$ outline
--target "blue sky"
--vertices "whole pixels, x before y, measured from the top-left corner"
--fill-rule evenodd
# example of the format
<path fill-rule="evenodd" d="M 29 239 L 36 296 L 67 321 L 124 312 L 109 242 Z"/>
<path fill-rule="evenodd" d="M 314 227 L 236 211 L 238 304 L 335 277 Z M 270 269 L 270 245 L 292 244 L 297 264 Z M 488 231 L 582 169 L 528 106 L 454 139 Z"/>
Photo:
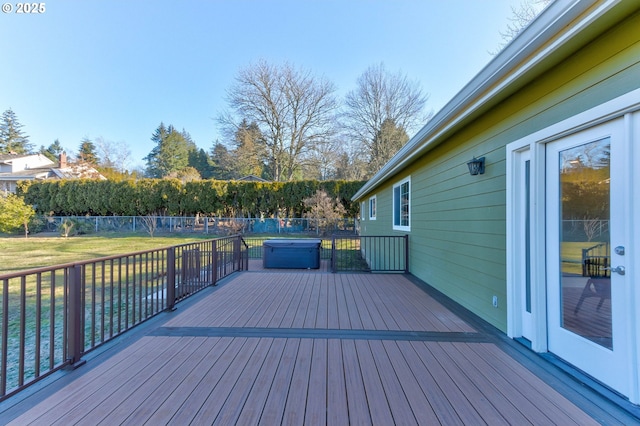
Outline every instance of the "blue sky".
<path fill-rule="evenodd" d="M 129 168 L 145 165 L 142 159 L 152 150 L 151 135 L 161 122 L 187 130 L 199 147 L 209 150 L 216 140 L 224 141 L 215 119 L 227 107 L 225 96 L 239 70 L 262 59 L 275 64 L 287 62 L 334 81 L 340 97 L 354 89 L 357 78 L 370 66 L 382 62 L 390 72 L 401 71 L 411 79 L 419 81 L 423 91 L 430 94 L 428 108 L 436 112 L 488 63 L 501 40 L 499 32 L 507 26 L 512 6 L 517 7 L 521 0 L 197 0 L 102 0 L 80 1 L 57 0 L 45 2 L 45 12 L 41 14 L 18 14 L 14 12 L 0 14 L 0 112 L 10 108 L 15 112 L 32 144 L 48 146 L 57 138 L 67 150 L 76 153 L 83 137 L 97 138 L 126 143 L 132 153 Z"/>

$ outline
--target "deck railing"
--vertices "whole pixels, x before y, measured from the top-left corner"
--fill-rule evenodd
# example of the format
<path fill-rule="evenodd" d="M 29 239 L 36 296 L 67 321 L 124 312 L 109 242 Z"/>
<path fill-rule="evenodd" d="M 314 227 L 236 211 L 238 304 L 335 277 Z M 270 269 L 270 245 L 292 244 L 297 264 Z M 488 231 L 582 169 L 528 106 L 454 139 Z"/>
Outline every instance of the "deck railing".
<path fill-rule="evenodd" d="M 408 273 L 409 269 L 408 258 L 408 236 L 339 236 L 335 235 L 329 238 L 322 239 L 320 259 L 330 262 L 330 271 L 335 272 L 389 272 Z M 254 259 L 261 259 L 263 255 L 263 243 L 275 237 L 245 237 L 248 248 L 249 258 Z"/>
<path fill-rule="evenodd" d="M 0 311 L 0 401 L 60 369 L 82 363 L 82 356 L 126 331 L 163 311 L 173 309 L 176 303 L 236 271 L 248 269 L 248 247 L 239 235 L 211 240 L 91 260 L 0 275 L 1 296 Z"/>
<path fill-rule="evenodd" d="M 408 252 L 408 235 L 401 236 L 333 236 L 331 242 L 331 268 L 332 272 L 350 271 L 385 272 L 409 273 Z"/>

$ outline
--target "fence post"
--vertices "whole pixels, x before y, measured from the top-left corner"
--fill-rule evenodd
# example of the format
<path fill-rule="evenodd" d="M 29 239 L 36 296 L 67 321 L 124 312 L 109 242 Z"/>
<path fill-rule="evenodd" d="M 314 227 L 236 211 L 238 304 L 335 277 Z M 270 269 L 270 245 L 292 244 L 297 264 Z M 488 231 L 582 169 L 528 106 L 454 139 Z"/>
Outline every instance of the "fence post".
<path fill-rule="evenodd" d="M 212 257 L 211 261 L 212 275 L 212 285 L 217 285 L 218 271 L 218 263 L 217 240 L 213 240 L 212 243 Z"/>
<path fill-rule="evenodd" d="M 171 311 L 175 311 L 175 287 L 176 265 L 175 247 L 169 247 L 167 250 L 167 268 L 166 272 L 167 276 L 166 292 L 167 304 L 167 310 Z"/>
<path fill-rule="evenodd" d="M 68 305 L 67 358 L 72 368 L 76 368 L 87 362 L 81 359 L 83 350 L 82 321 L 83 314 L 82 299 L 82 267 L 79 265 L 74 265 L 67 268 L 68 284 L 69 291 L 68 296 Z"/>

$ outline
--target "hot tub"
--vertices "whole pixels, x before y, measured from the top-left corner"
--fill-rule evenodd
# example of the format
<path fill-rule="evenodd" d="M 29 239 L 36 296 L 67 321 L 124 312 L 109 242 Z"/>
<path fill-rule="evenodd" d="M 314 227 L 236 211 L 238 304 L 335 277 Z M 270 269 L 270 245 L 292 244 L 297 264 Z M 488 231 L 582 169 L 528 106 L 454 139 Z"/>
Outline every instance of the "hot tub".
<path fill-rule="evenodd" d="M 315 269 L 320 268 L 320 259 L 321 239 L 273 239 L 264 241 L 263 246 L 263 268 Z"/>

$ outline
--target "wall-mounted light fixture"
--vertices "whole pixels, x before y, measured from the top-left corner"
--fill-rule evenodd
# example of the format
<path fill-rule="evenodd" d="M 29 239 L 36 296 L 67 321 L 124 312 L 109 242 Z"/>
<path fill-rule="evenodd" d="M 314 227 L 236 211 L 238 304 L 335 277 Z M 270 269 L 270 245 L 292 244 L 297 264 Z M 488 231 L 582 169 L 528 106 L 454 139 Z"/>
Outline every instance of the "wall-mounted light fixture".
<path fill-rule="evenodd" d="M 472 160 L 467 163 L 469 169 L 469 173 L 472 175 L 484 174 L 485 168 L 485 157 L 477 158 L 474 157 Z"/>

